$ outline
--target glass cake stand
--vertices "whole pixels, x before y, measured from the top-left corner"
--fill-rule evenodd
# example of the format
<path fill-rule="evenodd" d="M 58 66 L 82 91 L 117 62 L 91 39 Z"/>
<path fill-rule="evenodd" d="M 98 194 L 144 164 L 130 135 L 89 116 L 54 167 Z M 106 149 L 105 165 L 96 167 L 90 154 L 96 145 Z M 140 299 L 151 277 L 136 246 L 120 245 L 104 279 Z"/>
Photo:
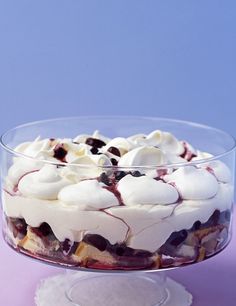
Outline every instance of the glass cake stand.
<path fill-rule="evenodd" d="M 62 118 L 35 122 L 22 125 L 7 131 L 1 138 L 1 164 L 3 227 L 3 237 L 7 244 L 18 253 L 70 271 L 64 277 L 60 284 L 64 291 L 65 305 L 90 306 L 96 305 L 129 306 L 148 306 L 167 305 L 171 293 L 164 271 L 201 262 L 221 252 L 230 241 L 232 230 L 232 213 L 234 182 L 235 141 L 231 136 L 218 129 L 190 122 L 159 118 L 108 116 L 110 117 L 82 117 Z M 149 148 L 139 152 L 127 161 L 128 165 L 117 165 L 118 158 L 137 146 L 138 142 Z M 57 285 L 53 290 L 53 282 L 47 284 L 52 289 L 48 294 L 59 294 Z M 107 148 L 108 139 L 101 135 L 117 139 Z M 107 199 L 118 204 L 102 207 Z M 81 181 L 85 181 L 90 187 L 82 188 Z M 159 192 L 150 186 L 161 188 Z M 87 154 L 88 147 L 93 156 Z M 168 200 L 178 194 L 175 200 Z M 190 298 L 186 305 L 192 304 Z M 150 159 L 157 161 L 150 164 Z M 152 204 L 148 202 L 151 195 Z"/>

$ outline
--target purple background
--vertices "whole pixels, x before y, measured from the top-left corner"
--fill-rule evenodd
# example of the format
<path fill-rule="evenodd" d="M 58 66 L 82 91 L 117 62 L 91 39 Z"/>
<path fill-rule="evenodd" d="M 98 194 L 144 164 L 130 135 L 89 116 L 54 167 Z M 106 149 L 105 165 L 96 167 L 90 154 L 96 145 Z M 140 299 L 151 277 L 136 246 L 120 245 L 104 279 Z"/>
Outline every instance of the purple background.
<path fill-rule="evenodd" d="M 161 1 L 153 0 L 106 0 L 71 1 L 53 0 L 29 1 L 23 0 L 0 1 L 0 97 L 1 109 L 0 132 L 26 121 L 62 116 L 93 114 L 114 114 L 163 116 L 196 121 L 221 128 L 236 136 L 235 116 L 236 112 L 236 0 Z M 170 273 L 175 279 L 180 280 L 192 291 L 196 299 L 195 305 L 220 306 L 234 306 L 236 297 L 236 263 L 235 239 L 222 254 L 202 264 Z M 17 255 L 5 246 L 0 239 L 0 305 L 9 306 L 33 306 L 33 293 L 40 278 L 60 271 L 40 264 Z"/>
<path fill-rule="evenodd" d="M 200 0 L 196 1 L 166 0 L 90 0 L 86 1 L 76 0 L 42 0 L 38 1 L 24 0 L 0 0 L 0 94 L 1 112 L 0 130 L 2 131 L 17 124 L 38 119 L 72 115 L 95 114 L 126 114 L 160 116 L 191 120 L 216 126 L 236 135 L 235 115 L 236 111 L 236 0 Z"/>

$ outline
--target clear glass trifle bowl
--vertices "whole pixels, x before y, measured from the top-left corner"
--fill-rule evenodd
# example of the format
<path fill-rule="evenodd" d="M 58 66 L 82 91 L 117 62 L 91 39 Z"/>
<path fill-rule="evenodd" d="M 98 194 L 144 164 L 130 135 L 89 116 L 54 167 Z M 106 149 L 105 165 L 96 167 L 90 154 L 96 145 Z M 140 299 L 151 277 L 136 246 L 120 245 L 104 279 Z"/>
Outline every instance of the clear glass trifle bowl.
<path fill-rule="evenodd" d="M 76 270 L 103 271 L 154 271 L 168 269 L 200 262 L 218 253 L 226 247 L 230 240 L 234 185 L 235 142 L 233 138 L 221 130 L 189 122 L 159 118 L 131 117 L 111 117 L 77 117 L 48 120 L 31 123 L 16 127 L 2 135 L 1 139 L 2 153 L 2 188 L 3 232 L 5 241 L 16 251 L 45 262 Z"/>

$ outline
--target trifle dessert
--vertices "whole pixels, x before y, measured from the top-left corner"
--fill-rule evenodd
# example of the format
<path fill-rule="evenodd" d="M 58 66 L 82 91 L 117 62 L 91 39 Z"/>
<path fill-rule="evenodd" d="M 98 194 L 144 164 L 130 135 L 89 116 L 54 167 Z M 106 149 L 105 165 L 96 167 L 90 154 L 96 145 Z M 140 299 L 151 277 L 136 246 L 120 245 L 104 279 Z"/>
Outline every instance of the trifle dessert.
<path fill-rule="evenodd" d="M 12 149 L 13 156 L 8 159 L 7 170 L 2 182 L 2 199 L 4 218 L 4 238 L 10 246 L 20 252 L 45 261 L 75 268 L 110 270 L 147 270 L 169 268 L 199 262 L 219 252 L 226 246 L 230 239 L 231 215 L 233 200 L 233 191 L 232 174 L 228 166 L 209 152 L 205 152 L 191 146 L 191 139 L 178 139 L 168 131 L 156 129 L 144 134 L 140 125 L 140 133 L 128 136 L 121 135 L 111 138 L 108 130 L 106 136 L 97 131 L 90 134 L 80 134 L 72 138 L 58 138 L 53 135 L 49 138 L 39 137 L 22 142 Z"/>

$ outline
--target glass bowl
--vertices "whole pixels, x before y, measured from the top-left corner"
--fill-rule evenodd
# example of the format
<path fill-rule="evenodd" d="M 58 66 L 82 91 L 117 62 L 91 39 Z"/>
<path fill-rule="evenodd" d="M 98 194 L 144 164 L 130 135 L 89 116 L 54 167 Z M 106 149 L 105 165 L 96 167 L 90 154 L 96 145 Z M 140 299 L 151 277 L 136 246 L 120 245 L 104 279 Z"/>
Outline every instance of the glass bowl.
<path fill-rule="evenodd" d="M 5 241 L 16 251 L 48 263 L 75 269 L 81 269 L 97 271 L 153 271 L 172 268 L 197 263 L 215 255 L 225 248 L 231 239 L 231 229 L 234 183 L 235 141 L 231 136 L 217 129 L 189 122 L 158 118 L 132 117 L 111 117 L 84 117 L 62 118 L 35 122 L 19 126 L 8 131 L 1 137 L 2 155 L 1 165 L 2 183 L 3 231 Z M 163 154 L 154 157 L 155 163 L 149 163 L 145 154 L 139 158 L 139 162 L 117 164 L 118 157 L 127 152 L 127 137 L 129 143 L 141 139 L 146 139 L 142 134 L 148 134 L 157 130 L 171 133 L 180 140 L 177 144 L 169 138 L 165 139 L 161 132 L 156 132 L 148 146 L 158 151 L 164 141 L 173 162 L 167 162 Z M 111 138 L 122 137 L 101 154 L 101 148 L 105 146 L 107 140 L 101 134 Z M 92 162 L 84 157 L 89 145 L 94 157 Z M 110 163 L 104 158 L 104 154 L 109 156 Z"/>

